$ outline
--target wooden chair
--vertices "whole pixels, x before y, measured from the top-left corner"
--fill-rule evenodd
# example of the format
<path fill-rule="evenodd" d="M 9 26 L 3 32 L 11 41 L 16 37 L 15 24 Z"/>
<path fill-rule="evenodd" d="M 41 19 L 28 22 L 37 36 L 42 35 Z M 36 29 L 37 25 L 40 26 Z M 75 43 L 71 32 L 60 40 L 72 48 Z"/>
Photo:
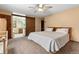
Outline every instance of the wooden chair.
<path fill-rule="evenodd" d="M 8 32 L 6 31 L 0 31 L 0 53 L 3 54 L 7 54 L 8 50 L 7 46 L 8 44 L 8 34 L 7 36 Z M 1 33 L 2 33 L 2 34 L 1 35 Z"/>

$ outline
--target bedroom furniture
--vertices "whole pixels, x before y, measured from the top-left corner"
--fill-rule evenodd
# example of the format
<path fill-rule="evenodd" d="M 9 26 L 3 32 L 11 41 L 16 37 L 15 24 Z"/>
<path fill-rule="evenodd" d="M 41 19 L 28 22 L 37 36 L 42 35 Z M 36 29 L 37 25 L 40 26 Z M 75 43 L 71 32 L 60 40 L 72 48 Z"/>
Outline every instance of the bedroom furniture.
<path fill-rule="evenodd" d="M 5 52 L 5 40 L 6 42 L 5 38 L 1 37 L 0 38 L 0 54 L 6 53 Z"/>
<path fill-rule="evenodd" d="M 53 31 L 56 31 L 58 29 L 63 29 L 61 28 L 65 29 L 68 29 L 69 38 L 71 41 L 72 37 L 72 27 L 47 27 L 49 28 L 53 28 Z"/>
<path fill-rule="evenodd" d="M 67 27 L 68 31 L 66 34 L 66 32 L 62 32 L 50 31 L 36 32 L 29 33 L 31 34 L 28 36 L 28 39 L 32 40 L 44 48 L 46 51 L 55 53 L 56 52 L 60 50 L 60 48 L 61 48 L 69 41 L 70 33 L 70 27 Z M 59 28 L 60 27 L 55 27 L 57 28 L 53 27 L 51 28 L 55 28 L 55 30 Z M 64 28 L 63 26 L 62 28 Z"/>
<path fill-rule="evenodd" d="M 51 31 L 52 33 L 53 29 L 54 28 L 46 28 L 45 31 Z"/>
<path fill-rule="evenodd" d="M 29 35 L 30 32 L 35 32 L 35 18 L 33 17 L 26 17 L 27 21 L 25 22 L 27 22 L 26 25 L 26 35 Z"/>
<path fill-rule="evenodd" d="M 7 44 L 8 46 L 8 32 L 6 31 L 0 31 L 0 54 L 6 54 L 8 51 Z"/>

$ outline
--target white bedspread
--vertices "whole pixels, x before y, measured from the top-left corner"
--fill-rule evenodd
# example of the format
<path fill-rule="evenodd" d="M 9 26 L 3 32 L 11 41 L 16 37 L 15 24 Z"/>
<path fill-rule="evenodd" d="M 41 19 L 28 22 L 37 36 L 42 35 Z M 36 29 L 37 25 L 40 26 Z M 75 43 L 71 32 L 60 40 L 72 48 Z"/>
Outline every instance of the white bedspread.
<path fill-rule="evenodd" d="M 33 32 L 29 34 L 28 39 L 32 40 L 37 43 L 45 49 L 47 49 L 45 50 L 49 52 L 53 52 L 53 53 L 57 51 L 59 51 L 59 49 L 65 45 L 69 40 L 69 37 L 67 33 L 55 32 L 50 32 L 46 31 L 48 32 L 44 31 L 42 32 Z"/>

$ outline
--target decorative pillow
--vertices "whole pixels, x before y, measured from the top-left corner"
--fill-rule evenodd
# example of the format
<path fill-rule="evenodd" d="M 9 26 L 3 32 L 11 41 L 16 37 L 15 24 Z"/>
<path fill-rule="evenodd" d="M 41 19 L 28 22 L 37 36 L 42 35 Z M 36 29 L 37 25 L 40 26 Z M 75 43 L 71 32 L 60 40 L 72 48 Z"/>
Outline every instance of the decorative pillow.
<path fill-rule="evenodd" d="M 53 28 L 48 28 L 46 29 L 44 30 L 46 31 L 53 31 Z"/>
<path fill-rule="evenodd" d="M 68 33 L 68 29 L 66 28 L 67 29 L 63 28 L 59 28 L 61 29 L 56 29 L 56 32 L 61 32 Z"/>

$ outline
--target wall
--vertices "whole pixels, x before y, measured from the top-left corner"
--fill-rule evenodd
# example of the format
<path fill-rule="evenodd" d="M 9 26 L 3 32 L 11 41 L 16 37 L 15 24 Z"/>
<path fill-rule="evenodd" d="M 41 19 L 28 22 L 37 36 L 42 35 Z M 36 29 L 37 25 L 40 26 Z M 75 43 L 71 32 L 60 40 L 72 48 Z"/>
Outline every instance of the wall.
<path fill-rule="evenodd" d="M 5 10 L 0 10 L 0 14 L 11 15 L 13 13 L 5 11 L 3 11 Z"/>
<path fill-rule="evenodd" d="M 41 31 L 41 18 L 36 17 L 35 20 L 35 31 Z"/>
<path fill-rule="evenodd" d="M 34 32 L 35 32 L 35 17 L 26 17 L 26 35 L 29 35 L 29 33 Z"/>
<path fill-rule="evenodd" d="M 45 17 L 45 28 L 49 27 L 54 26 L 67 27 L 65 26 L 70 27 L 72 27 L 72 40 L 79 42 L 79 8 L 71 8 L 73 9 L 69 9 L 59 13 Z"/>

